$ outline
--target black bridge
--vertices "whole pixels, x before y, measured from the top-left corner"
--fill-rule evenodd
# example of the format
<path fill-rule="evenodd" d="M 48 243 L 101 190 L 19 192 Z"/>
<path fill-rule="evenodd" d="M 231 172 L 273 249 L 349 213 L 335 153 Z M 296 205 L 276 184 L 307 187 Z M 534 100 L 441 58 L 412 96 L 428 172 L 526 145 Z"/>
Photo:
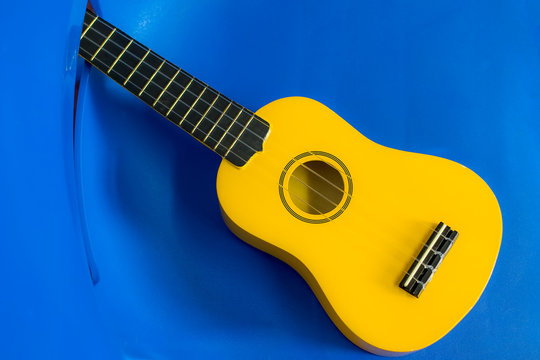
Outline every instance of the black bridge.
<path fill-rule="evenodd" d="M 399 285 L 403 289 L 417 298 L 421 294 L 453 244 L 458 236 L 458 232 L 452 229 L 447 225 L 442 222 L 440 222 L 429 238 L 402 280 Z"/>

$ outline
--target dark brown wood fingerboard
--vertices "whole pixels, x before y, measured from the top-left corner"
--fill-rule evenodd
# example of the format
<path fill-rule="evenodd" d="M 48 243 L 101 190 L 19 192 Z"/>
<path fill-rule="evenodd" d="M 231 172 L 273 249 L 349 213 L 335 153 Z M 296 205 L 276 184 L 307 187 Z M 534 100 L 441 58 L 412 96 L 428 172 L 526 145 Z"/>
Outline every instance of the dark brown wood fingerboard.
<path fill-rule="evenodd" d="M 231 100 L 149 49 L 87 9 L 84 21 L 80 42 L 79 55 L 139 98 L 169 120 L 174 123 L 221 156 L 237 166 L 244 166 L 255 152 L 262 151 L 264 141 L 269 131 L 269 124 L 251 111 Z"/>

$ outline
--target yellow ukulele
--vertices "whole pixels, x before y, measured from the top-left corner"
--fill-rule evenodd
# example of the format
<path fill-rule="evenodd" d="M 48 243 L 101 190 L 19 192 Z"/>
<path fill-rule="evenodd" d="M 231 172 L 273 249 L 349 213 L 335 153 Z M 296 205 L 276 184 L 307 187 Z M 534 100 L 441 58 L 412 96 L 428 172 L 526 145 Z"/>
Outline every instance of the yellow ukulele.
<path fill-rule="evenodd" d="M 89 62 L 223 158 L 217 177 L 217 191 L 224 219 L 229 228 L 244 241 L 283 260 L 299 272 L 309 284 L 330 317 L 347 338 L 365 350 L 382 355 L 401 355 L 421 349 L 435 342 L 451 330 L 476 303 L 488 281 L 496 260 L 502 235 L 502 218 L 496 198 L 486 183 L 472 171 L 454 162 L 440 158 L 390 149 L 370 141 L 324 105 L 306 98 L 294 97 L 274 101 L 254 113 L 234 102 L 164 59 L 93 13 L 87 10 L 81 37 L 79 54 Z"/>

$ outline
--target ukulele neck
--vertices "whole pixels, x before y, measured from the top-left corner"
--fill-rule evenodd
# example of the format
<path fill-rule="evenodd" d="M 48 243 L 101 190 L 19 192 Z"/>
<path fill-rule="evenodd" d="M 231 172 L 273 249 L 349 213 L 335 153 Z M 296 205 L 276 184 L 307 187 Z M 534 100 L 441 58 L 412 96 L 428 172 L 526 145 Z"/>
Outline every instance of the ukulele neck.
<path fill-rule="evenodd" d="M 80 42 L 79 55 L 139 98 L 169 120 L 190 134 L 209 148 L 236 166 L 243 166 L 256 152 L 261 151 L 265 139 L 269 132 L 269 124 L 249 110 L 232 101 L 204 83 L 155 53 L 106 21 L 87 9 L 84 21 Z"/>

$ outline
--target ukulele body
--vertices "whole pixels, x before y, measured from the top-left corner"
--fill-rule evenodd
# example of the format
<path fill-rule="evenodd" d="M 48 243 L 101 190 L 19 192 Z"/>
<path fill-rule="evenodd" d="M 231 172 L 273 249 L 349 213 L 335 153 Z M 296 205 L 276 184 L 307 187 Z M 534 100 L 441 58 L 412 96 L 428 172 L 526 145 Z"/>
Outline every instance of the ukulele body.
<path fill-rule="evenodd" d="M 246 165 L 239 168 L 226 161 L 222 161 L 217 178 L 217 191 L 225 221 L 232 232 L 248 243 L 288 263 L 306 280 L 337 327 L 353 342 L 368 351 L 383 355 L 401 355 L 427 347 L 449 332 L 476 303 L 488 281 L 496 261 L 502 235 L 502 219 L 496 198 L 486 183 L 472 171 L 457 163 L 441 158 L 396 150 L 379 145 L 367 139 L 327 107 L 311 99 L 294 97 L 277 100 L 260 109 L 257 114 L 272 125 L 262 152 L 256 153 Z M 418 299 L 398 286 L 440 220 L 459 232 L 458 238 Z"/>

